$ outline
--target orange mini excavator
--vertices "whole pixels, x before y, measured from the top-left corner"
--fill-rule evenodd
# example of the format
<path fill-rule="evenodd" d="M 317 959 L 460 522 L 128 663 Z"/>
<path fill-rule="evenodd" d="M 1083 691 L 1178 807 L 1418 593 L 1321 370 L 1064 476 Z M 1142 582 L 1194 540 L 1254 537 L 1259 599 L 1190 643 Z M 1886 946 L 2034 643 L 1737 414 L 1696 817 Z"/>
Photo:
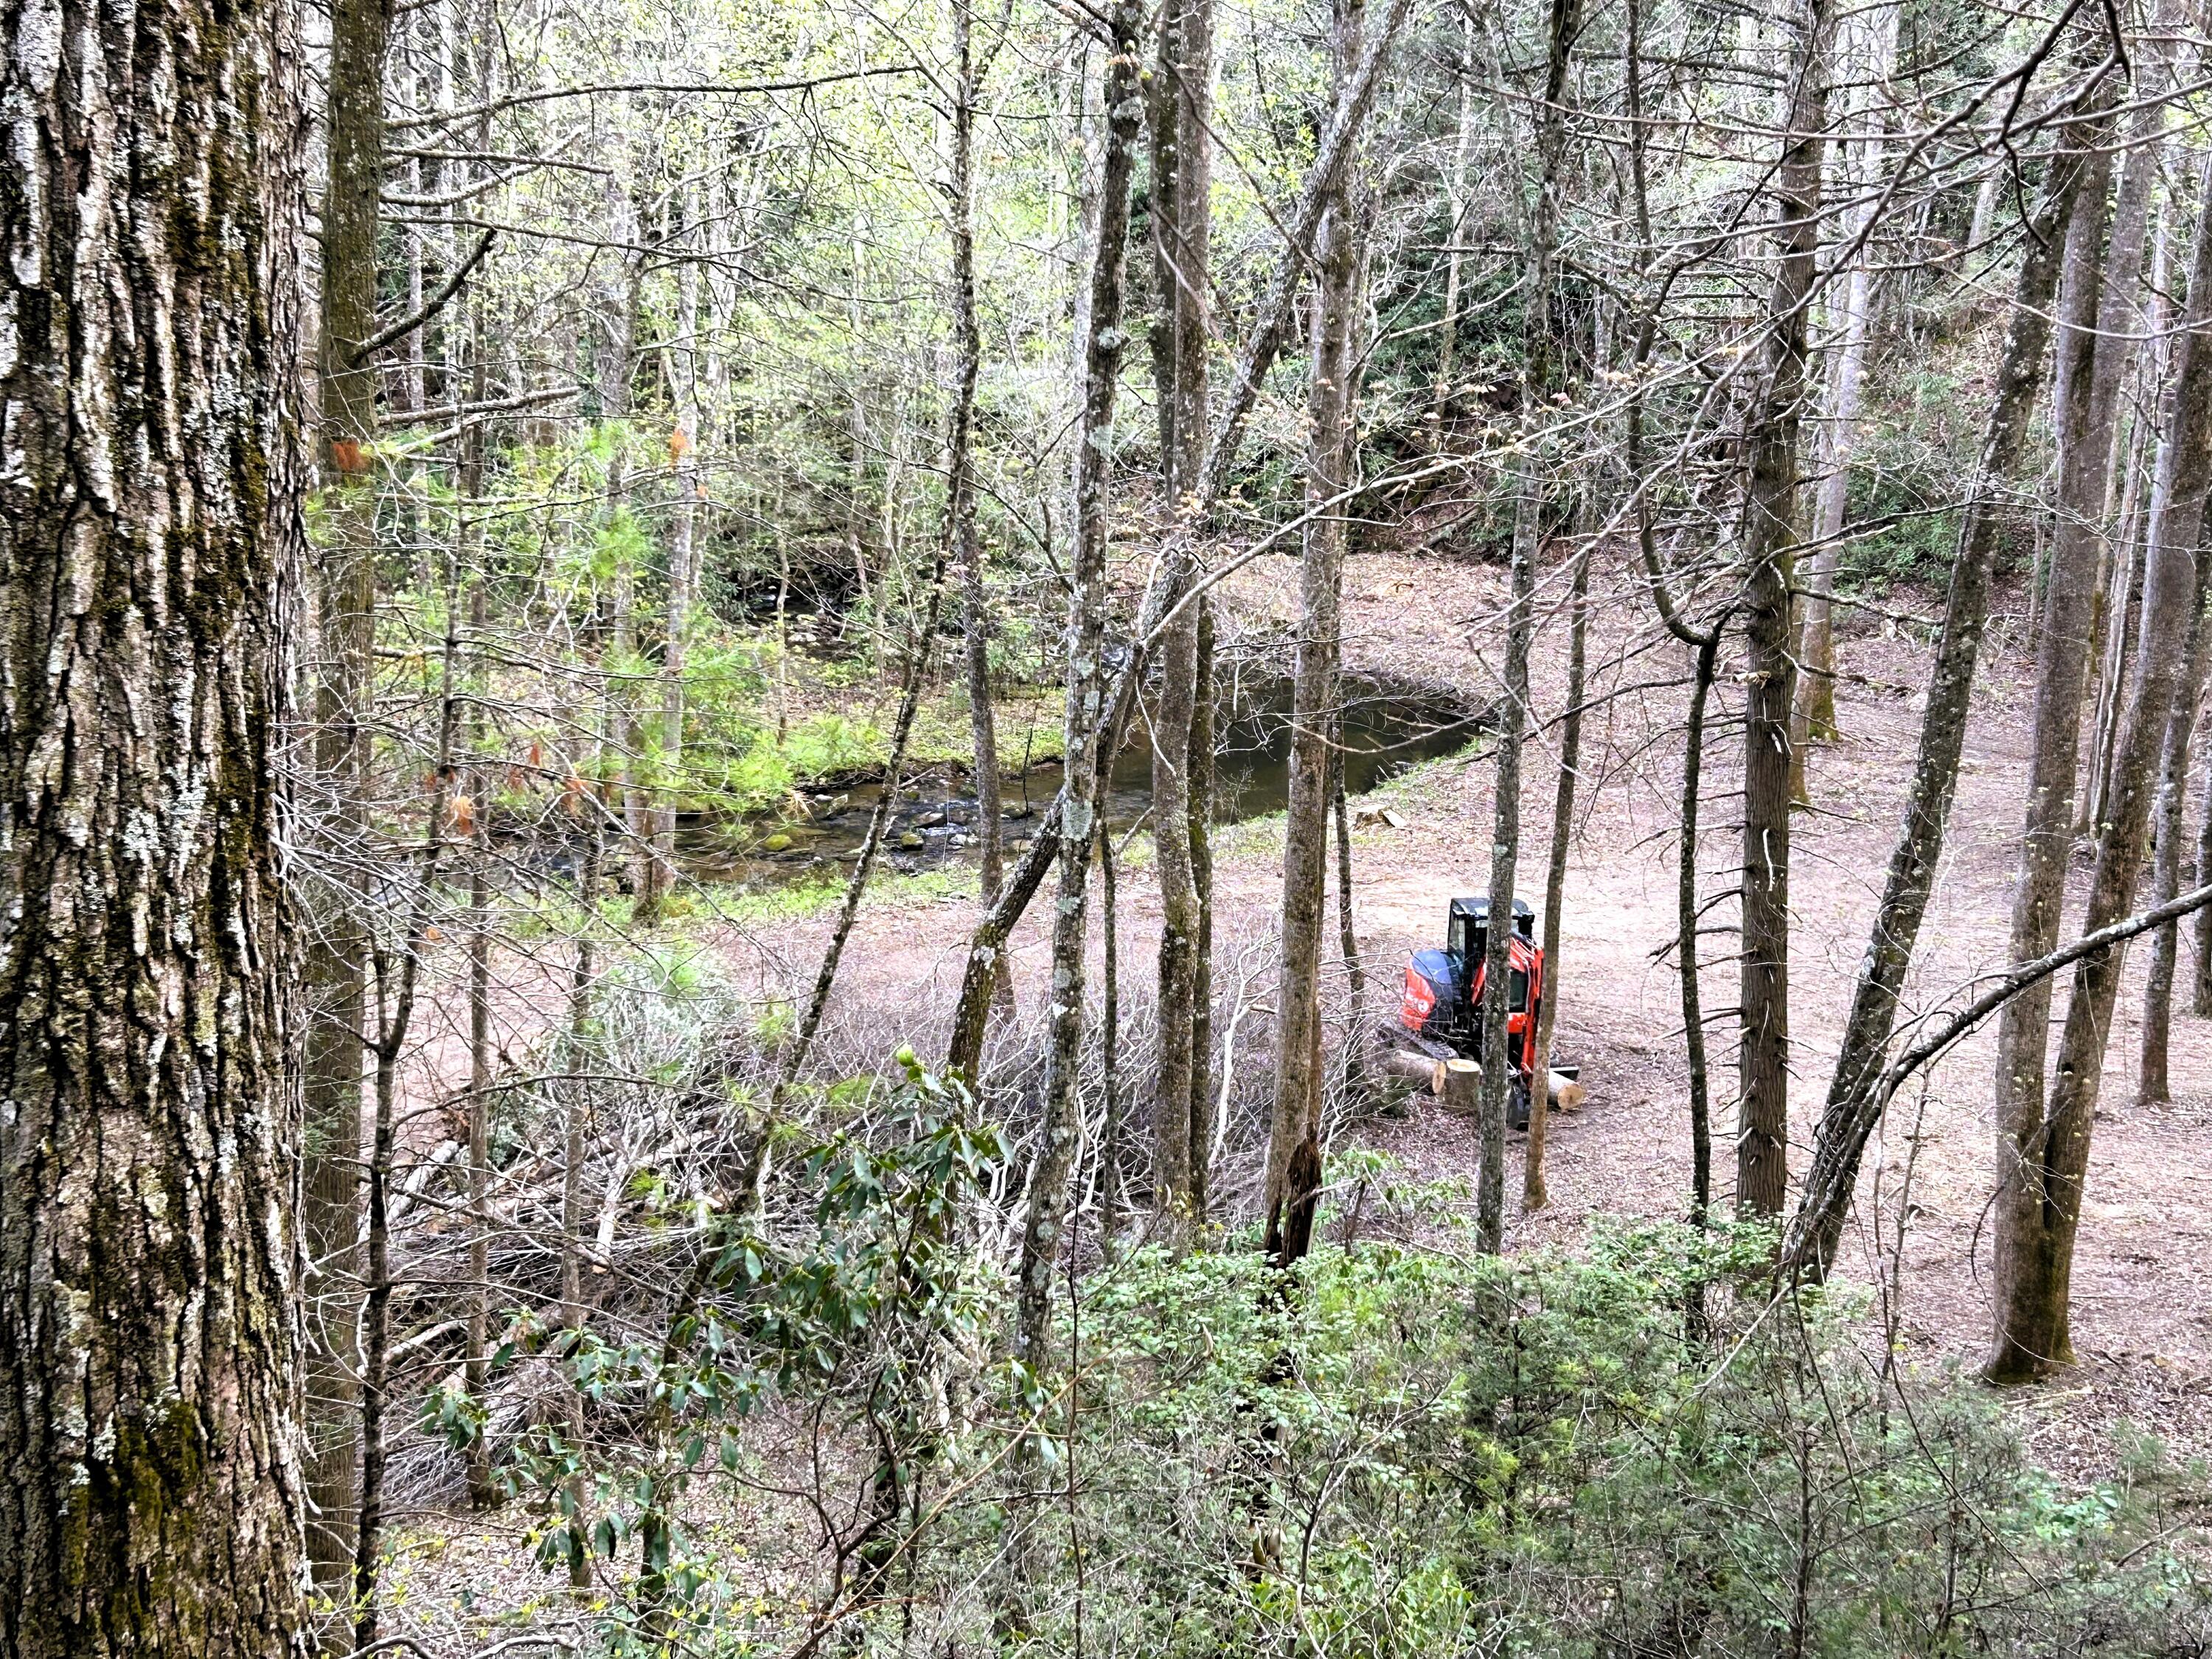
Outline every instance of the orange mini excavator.
<path fill-rule="evenodd" d="M 1413 952 L 1406 968 L 1398 1031 L 1392 1033 L 1400 1045 L 1435 1060 L 1462 1058 L 1480 1061 L 1482 1049 L 1482 1006 L 1492 902 L 1487 896 L 1454 898 L 1449 903 L 1446 945 Z M 1543 980 L 1543 953 L 1534 939 L 1534 912 L 1525 902 L 1513 902 L 1508 952 L 1509 1054 L 1514 1073 L 1509 1117 L 1511 1128 L 1526 1129 L 1528 1121 Z M 1561 1066 L 1556 1069 L 1572 1078 L 1575 1068 Z"/>

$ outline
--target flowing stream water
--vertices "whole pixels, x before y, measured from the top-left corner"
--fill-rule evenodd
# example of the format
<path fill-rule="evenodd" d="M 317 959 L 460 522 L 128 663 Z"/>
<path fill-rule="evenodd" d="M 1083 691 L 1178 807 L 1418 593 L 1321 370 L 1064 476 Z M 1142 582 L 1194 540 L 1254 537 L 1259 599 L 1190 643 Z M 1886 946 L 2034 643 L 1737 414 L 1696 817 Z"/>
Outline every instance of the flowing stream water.
<path fill-rule="evenodd" d="M 805 813 L 781 818 L 687 816 L 678 830 L 678 862 L 693 879 L 763 889 L 816 878 L 858 859 L 881 786 L 867 783 L 802 793 Z M 1348 794 L 1362 794 L 1416 763 L 1457 751 L 1469 744 L 1485 721 L 1465 705 L 1436 692 L 1349 677 L 1342 684 L 1345 781 Z M 1218 729 L 1214 822 L 1232 823 L 1284 810 L 1289 780 L 1291 684 L 1285 678 L 1245 677 L 1223 686 L 1225 717 Z M 974 860 L 976 806 L 963 777 L 931 771 L 908 782 L 887 835 L 884 858 L 895 868 L 908 872 Z M 1061 769 L 1057 760 L 1003 772 L 1002 799 L 1008 857 L 1017 855 L 1060 786 Z M 1120 830 L 1135 825 L 1150 811 L 1152 756 L 1141 720 L 1112 770 L 1107 809 L 1109 824 Z"/>

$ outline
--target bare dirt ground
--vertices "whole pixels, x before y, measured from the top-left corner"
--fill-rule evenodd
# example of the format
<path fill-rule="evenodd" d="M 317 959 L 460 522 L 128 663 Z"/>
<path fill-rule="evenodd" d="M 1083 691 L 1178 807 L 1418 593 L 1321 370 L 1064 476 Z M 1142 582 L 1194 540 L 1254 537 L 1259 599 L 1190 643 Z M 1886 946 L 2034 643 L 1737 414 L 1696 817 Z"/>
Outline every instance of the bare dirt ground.
<path fill-rule="evenodd" d="M 1674 936 L 1674 825 L 1687 655 L 1655 628 L 1648 599 L 1626 576 L 1598 577 L 1593 598 L 1592 709 L 1564 913 L 1559 1050 L 1583 1064 L 1589 1105 L 1553 1123 L 1548 1165 L 1551 1209 L 1513 1223 L 1515 1242 L 1572 1241 L 1595 1215 L 1680 1215 L 1689 1183 L 1686 1084 L 1674 965 L 1654 954 Z M 2084 1479 L 2112 1466 L 2112 1430 L 2124 1421 L 2154 1432 L 2182 1455 L 2212 1455 L 2212 1172 L 2203 1167 L 2212 1112 L 2212 1023 L 2176 1015 L 2171 1106 L 2135 1103 L 2142 948 L 2137 947 L 2112 1041 L 2074 1285 L 2077 1370 L 2012 1401 L 2039 1458 Z M 1799 1156 L 1822 1100 L 1851 982 L 1887 864 L 1917 732 L 1925 653 L 1912 633 L 1863 611 L 1845 622 L 1838 702 L 1844 738 L 1813 756 L 1813 809 L 1797 817 L 1793 851 L 1793 1132 Z M 1863 1282 L 1894 1252 L 1904 1217 L 1899 1340 L 1919 1364 L 1973 1365 L 1989 1329 L 1987 1202 L 1991 1188 L 1990 1036 L 1986 1030 L 1955 1049 L 1900 1106 L 1869 1159 L 1845 1267 Z M 2002 965 L 2024 782 L 2031 665 L 2002 617 L 1991 627 L 1947 854 L 1906 995 L 1906 1016 L 1949 1002 L 1972 978 Z M 1439 939 L 1448 898 L 1487 884 L 1492 765 L 1479 756 L 1432 765 L 1387 787 L 1405 826 L 1363 828 L 1355 836 L 1356 918 L 1378 1006 L 1393 1000 L 1404 951 Z M 1502 573 L 1492 566 L 1366 554 L 1346 580 L 1347 666 L 1492 696 Z M 971 900 L 869 906 L 845 957 L 840 1005 L 902 1014 L 926 1035 L 957 988 Z M 1709 740 L 1702 865 L 1711 927 L 1732 927 L 1740 744 L 1733 665 L 1725 660 Z M 1218 869 L 1218 925 L 1229 949 L 1264 946 L 1279 890 L 1279 837 L 1261 829 L 1230 837 Z M 1359 1133 L 1421 1177 L 1472 1176 L 1476 1152 L 1468 1125 L 1426 1103 Z M 1275 560 L 1231 579 L 1224 632 L 1249 637 L 1285 632 L 1294 614 L 1294 570 Z M 809 980 L 825 922 L 749 930 L 745 947 L 764 979 Z M 1521 896 L 1540 902 L 1555 763 L 1546 751 L 1528 757 Z M 1146 868 L 1123 881 L 1124 975 L 1146 983 L 1157 906 Z M 1734 1031 L 1725 1018 L 1711 1027 L 1717 1182 L 1729 1182 Z M 1539 715 L 1563 702 L 1565 628 L 1545 621 L 1534 663 Z M 1733 1004 L 1733 934 L 1705 939 L 1705 995 L 1709 1016 Z M 1033 996 L 1048 973 L 1042 901 L 1014 943 L 1018 982 Z M 1551 607 L 1563 580 L 1549 571 L 1539 606 Z M 1933 611 L 1937 600 L 1900 595 L 1899 609 Z"/>
<path fill-rule="evenodd" d="M 1509 1245 L 1575 1244 L 1594 1218 L 1680 1216 L 1690 1182 L 1685 1077 L 1674 965 L 1656 954 L 1671 938 L 1686 653 L 1651 626 L 1649 598 L 1617 577 L 1594 593 L 1593 698 L 1564 916 L 1560 1050 L 1582 1064 L 1590 1103 L 1551 1126 L 1548 1210 L 1512 1221 Z M 2132 963 L 2111 1053 L 2074 1282 L 2076 1370 L 2007 1400 L 2037 1459 L 2066 1481 L 2089 1484 L 2112 1471 L 2122 1425 L 2148 1430 L 2182 1457 L 2212 1456 L 2211 1175 L 2203 1167 L 2212 1122 L 2212 1023 L 2176 1016 L 2171 1105 L 2135 1103 L 2141 968 Z M 1813 757 L 1814 809 L 1797 818 L 1794 844 L 1793 1133 L 1804 1138 L 1817 1114 L 1893 837 L 1917 735 L 1925 652 L 1875 616 L 1860 615 L 1842 642 L 1841 739 Z M 1899 1341 L 1914 1364 L 1972 1368 L 1988 1340 L 1988 1203 L 1994 1150 L 1987 1032 L 1956 1048 L 1901 1109 L 1869 1156 L 1844 1268 L 1862 1285 L 1890 1273 L 1904 1217 Z M 2002 963 L 2025 769 L 2029 665 L 2003 618 L 1991 630 L 1948 847 L 1907 998 L 1906 1017 L 1953 1001 L 1962 985 Z M 1492 767 L 1481 753 L 1422 768 L 1372 797 L 1404 819 L 1355 831 L 1355 916 L 1376 1013 L 1392 1006 L 1404 951 L 1439 939 L 1448 899 L 1487 883 Z M 1492 697 L 1502 574 L 1492 567 L 1368 554 L 1346 582 L 1347 666 Z M 542 1575 L 517 1570 L 531 1517 L 512 1509 L 488 1517 L 439 1512 L 408 1531 L 388 1582 L 402 1620 L 434 1652 L 470 1650 L 469 1631 L 589 1617 L 559 1600 Z M 845 955 L 833 1012 L 848 1049 L 895 1030 L 929 1049 L 957 988 L 973 898 L 915 899 L 896 885 L 869 898 Z M 1266 1009 L 1279 877 L 1279 829 L 1263 822 L 1219 836 L 1217 990 L 1250 1015 L 1239 1029 L 1242 1164 L 1249 1166 L 1265 1076 Z M 1712 904 L 1703 976 L 1712 1043 L 1718 1182 L 1731 1177 L 1733 941 L 1737 696 L 1725 662 L 1707 754 L 1702 890 Z M 815 1565 L 803 1524 L 746 1500 L 701 1522 L 752 1575 L 763 1632 L 803 1617 Z M 1352 1132 L 1419 1180 L 1472 1182 L 1477 1156 L 1472 1126 L 1422 1098 L 1406 1117 L 1365 1122 Z M 709 924 L 707 934 L 738 978 L 784 989 L 812 982 L 828 917 L 769 925 Z M 1284 635 L 1295 614 L 1294 570 L 1280 560 L 1243 573 L 1230 585 L 1223 633 L 1248 642 Z M 1159 913 L 1146 864 L 1133 859 L 1121 882 L 1122 974 L 1140 1019 Z M 1540 902 L 1556 760 L 1540 750 L 1528 761 L 1522 896 Z M 1047 897 L 1013 941 L 1024 1019 L 1033 1019 L 1048 972 Z M 518 1043 L 560 1000 L 557 952 L 501 1023 Z M 1563 703 L 1564 635 L 1555 618 L 1542 624 L 1534 669 L 1540 715 Z M 1902 596 L 1900 610 L 1933 611 L 1933 599 Z M 1556 598 L 1560 573 L 1549 572 L 1540 605 Z M 1249 1206 L 1232 1178 L 1223 1202 Z M 1508 1194 L 1519 1192 L 1517 1137 Z"/>

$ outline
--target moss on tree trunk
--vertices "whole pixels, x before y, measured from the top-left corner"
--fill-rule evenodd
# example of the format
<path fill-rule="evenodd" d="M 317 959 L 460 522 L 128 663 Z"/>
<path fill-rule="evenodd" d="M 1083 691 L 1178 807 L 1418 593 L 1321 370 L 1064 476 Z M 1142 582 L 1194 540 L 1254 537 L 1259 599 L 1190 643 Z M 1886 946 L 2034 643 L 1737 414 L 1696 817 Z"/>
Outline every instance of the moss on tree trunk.
<path fill-rule="evenodd" d="M 301 191 L 295 15 L 288 9 L 184 3 L 137 10 L 9 4 L 10 143 L 0 172 L 0 219 L 9 240 L 0 387 L 7 408 L 0 613 L 0 1064 L 8 1105 L 0 1115 L 0 1650 L 14 1655 L 281 1655 L 298 1650 L 304 1516 L 294 1277 L 296 1119 L 287 1068 L 292 942 L 277 853 L 281 799 L 270 751 L 284 711 L 283 600 L 301 548 L 297 299 Z"/>

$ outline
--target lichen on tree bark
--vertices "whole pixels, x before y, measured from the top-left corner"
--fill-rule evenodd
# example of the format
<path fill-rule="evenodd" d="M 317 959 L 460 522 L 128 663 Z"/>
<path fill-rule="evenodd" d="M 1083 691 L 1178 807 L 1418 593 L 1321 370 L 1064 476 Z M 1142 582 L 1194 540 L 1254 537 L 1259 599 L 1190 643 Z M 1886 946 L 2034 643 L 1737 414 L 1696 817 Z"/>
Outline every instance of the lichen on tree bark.
<path fill-rule="evenodd" d="M 304 1521 L 295 1294 L 297 1119 L 288 1069 L 293 945 L 277 849 L 283 799 L 270 756 L 284 708 L 286 605 L 301 544 L 297 258 L 301 222 L 295 15 L 287 7 L 179 5 L 124 12 L 71 4 L 6 8 L 14 53 L 0 67 L 11 130 L 0 196 L 9 249 L 0 304 L 14 324 L 0 360 L 8 436 L 0 515 L 0 1068 L 6 1103 L 0 1113 L 0 1650 L 11 1654 L 283 1655 L 298 1650 Z"/>

